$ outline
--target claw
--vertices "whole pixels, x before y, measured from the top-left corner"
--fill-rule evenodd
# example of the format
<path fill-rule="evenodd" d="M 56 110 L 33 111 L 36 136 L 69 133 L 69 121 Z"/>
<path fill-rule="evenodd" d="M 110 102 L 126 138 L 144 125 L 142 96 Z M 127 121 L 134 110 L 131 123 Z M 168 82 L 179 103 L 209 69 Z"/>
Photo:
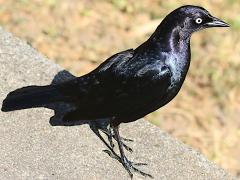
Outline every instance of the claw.
<path fill-rule="evenodd" d="M 148 177 L 153 179 L 153 176 L 152 175 L 139 170 L 137 168 L 133 167 L 132 168 L 133 170 L 138 173 L 145 177 Z"/>
<path fill-rule="evenodd" d="M 154 177 L 150 174 L 144 172 L 140 170 L 133 166 L 137 166 L 148 165 L 145 163 L 135 163 L 131 162 L 126 158 L 125 157 L 123 161 L 121 161 L 124 167 L 128 172 L 131 178 L 132 178 L 132 174 L 133 175 L 131 171 L 137 172 L 138 173 L 145 177 L 153 178 Z"/>
<path fill-rule="evenodd" d="M 139 166 L 147 166 L 149 164 L 145 163 L 136 163 L 132 162 L 131 161 L 132 165 Z"/>
<path fill-rule="evenodd" d="M 123 162 L 120 157 L 121 156 L 119 156 L 116 154 L 115 154 L 109 150 L 102 150 L 106 153 L 111 157 L 117 160 L 122 163 L 124 167 L 127 171 L 131 178 L 133 178 L 133 174 L 132 171 L 136 172 L 140 174 L 145 177 L 148 177 L 152 178 L 154 177 L 150 174 L 144 172 L 140 170 L 133 166 L 145 166 L 148 164 L 146 163 L 137 163 L 131 162 L 125 158 Z"/>
<path fill-rule="evenodd" d="M 122 138 L 123 141 L 130 142 L 134 142 L 134 140 L 126 138 Z"/>
<path fill-rule="evenodd" d="M 116 154 L 109 150 L 103 150 L 103 152 L 107 153 L 110 157 L 115 159 L 121 162 L 121 158 Z"/>
<path fill-rule="evenodd" d="M 131 153 L 133 152 L 132 148 L 131 148 L 125 144 L 123 142 L 123 147 L 128 151 Z"/>

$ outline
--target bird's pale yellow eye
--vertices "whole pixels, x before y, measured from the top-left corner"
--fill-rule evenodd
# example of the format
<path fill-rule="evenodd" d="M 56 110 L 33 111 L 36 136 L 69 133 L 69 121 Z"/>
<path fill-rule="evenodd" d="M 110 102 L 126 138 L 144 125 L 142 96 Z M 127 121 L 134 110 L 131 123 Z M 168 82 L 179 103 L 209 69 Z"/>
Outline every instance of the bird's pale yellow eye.
<path fill-rule="evenodd" d="M 198 24 L 201 24 L 202 22 L 202 18 L 198 18 L 194 21 Z"/>

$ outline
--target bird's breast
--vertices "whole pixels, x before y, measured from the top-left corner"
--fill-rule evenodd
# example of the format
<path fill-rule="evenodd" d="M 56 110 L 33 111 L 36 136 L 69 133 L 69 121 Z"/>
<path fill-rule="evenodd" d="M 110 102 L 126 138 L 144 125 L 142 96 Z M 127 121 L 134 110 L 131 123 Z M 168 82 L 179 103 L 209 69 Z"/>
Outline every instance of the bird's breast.
<path fill-rule="evenodd" d="M 182 85 L 186 76 L 189 67 L 190 61 L 190 57 L 186 56 L 183 54 L 177 54 L 175 55 L 171 55 L 170 58 L 167 59 L 165 63 L 169 67 L 171 74 L 171 81 L 170 85 L 168 89 L 170 91 L 175 91 L 175 90 L 180 88 Z"/>

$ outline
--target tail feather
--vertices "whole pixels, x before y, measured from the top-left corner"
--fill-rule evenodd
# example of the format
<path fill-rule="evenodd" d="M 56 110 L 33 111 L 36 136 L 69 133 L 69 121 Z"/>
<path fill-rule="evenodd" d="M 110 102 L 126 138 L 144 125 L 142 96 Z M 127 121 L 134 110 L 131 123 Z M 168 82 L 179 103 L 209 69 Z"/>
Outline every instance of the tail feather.
<path fill-rule="evenodd" d="M 62 93 L 58 90 L 56 86 L 52 85 L 47 85 L 49 86 L 30 86 L 21 88 L 9 93 L 6 98 L 3 102 L 1 110 L 5 112 L 10 111 L 18 110 L 36 107 L 41 107 L 48 104 L 63 100 L 64 97 Z"/>

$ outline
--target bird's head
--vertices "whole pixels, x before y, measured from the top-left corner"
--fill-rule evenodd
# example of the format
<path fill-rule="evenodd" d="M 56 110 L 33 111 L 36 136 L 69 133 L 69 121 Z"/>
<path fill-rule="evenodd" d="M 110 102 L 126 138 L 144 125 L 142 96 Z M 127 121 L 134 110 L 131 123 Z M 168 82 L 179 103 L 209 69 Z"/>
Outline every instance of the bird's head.
<path fill-rule="evenodd" d="M 190 33 L 190 34 L 196 31 L 198 31 L 202 29 L 213 27 L 229 27 L 229 25 L 223 21 L 211 15 L 208 11 L 203 8 L 198 6 L 187 5 L 179 8 L 170 13 L 165 19 L 166 22 L 174 24 L 175 28 L 177 26 L 181 28 L 182 31 Z"/>
<path fill-rule="evenodd" d="M 158 47 L 162 48 L 166 51 L 173 49 L 179 49 L 180 42 L 189 42 L 190 40 L 191 35 L 195 32 L 206 28 L 215 27 L 229 27 L 229 25 L 223 21 L 211 15 L 208 11 L 203 8 L 198 6 L 186 5 L 185 5 L 173 11 L 165 17 L 156 30 L 149 39 L 149 42 L 155 41 L 158 45 Z M 184 43 L 188 45 L 190 43 Z M 171 46 L 168 45 L 170 44 Z"/>

